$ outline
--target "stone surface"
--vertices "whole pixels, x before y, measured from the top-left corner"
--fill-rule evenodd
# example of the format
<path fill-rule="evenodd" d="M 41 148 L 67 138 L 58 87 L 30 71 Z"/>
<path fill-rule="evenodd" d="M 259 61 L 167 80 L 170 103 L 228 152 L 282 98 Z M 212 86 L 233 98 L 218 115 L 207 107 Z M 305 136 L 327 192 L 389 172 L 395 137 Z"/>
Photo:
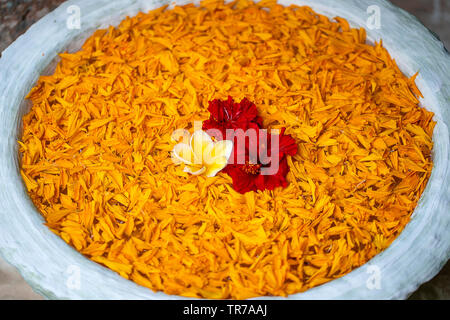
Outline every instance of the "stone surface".
<path fill-rule="evenodd" d="M 409 12 L 415 16 L 428 28 L 437 34 L 446 47 L 446 48 L 450 50 L 450 0 L 391 0 L 392 3 Z"/>
<path fill-rule="evenodd" d="M 0 258 L 0 300 L 11 299 L 32 300 L 43 299 L 42 296 L 34 292 L 31 288 L 25 281 L 17 270 L 5 261 Z"/>
<path fill-rule="evenodd" d="M 51 11 L 64 1 L 56 0 L 42 0 L 32 1 L 28 0 L 12 1 L 0 0 L 0 51 L 2 51 L 31 25 L 44 15 Z M 416 16 L 428 27 L 440 36 L 448 49 L 450 46 L 450 33 L 448 32 L 450 25 L 450 1 L 444 0 L 392 0 L 395 4 L 409 11 Z M 12 267 L 0 258 L 0 299 L 39 299 L 43 297 L 30 289 L 30 287 L 23 279 L 16 269 Z M 440 273 L 430 281 L 422 285 L 417 291 L 412 294 L 410 298 L 415 299 L 450 299 L 450 266 L 448 262 Z M 36 289 L 46 294 L 47 297 L 52 297 L 41 288 Z M 6 245 L 0 242 L 0 247 Z M 7 246 L 12 246 L 10 242 Z M 383 15 L 381 20 L 383 24 Z M 438 239 L 439 242 L 444 239 Z"/>
<path fill-rule="evenodd" d="M 30 27 L 34 23 L 46 14 L 54 9 L 64 1 L 60 0 L 0 0 L 0 52 L 4 50 L 7 46 Z"/>

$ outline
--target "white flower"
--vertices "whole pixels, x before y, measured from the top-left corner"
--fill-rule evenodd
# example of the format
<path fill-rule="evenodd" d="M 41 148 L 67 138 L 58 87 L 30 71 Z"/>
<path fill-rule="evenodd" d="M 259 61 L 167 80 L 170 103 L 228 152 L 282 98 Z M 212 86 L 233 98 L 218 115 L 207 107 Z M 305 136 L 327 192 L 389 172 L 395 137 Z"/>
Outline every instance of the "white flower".
<path fill-rule="evenodd" d="M 203 174 L 208 177 L 213 177 L 226 166 L 232 151 L 233 144 L 230 140 L 213 141 L 211 137 L 205 132 L 201 130 L 197 130 L 191 135 L 189 145 L 185 143 L 179 143 L 173 147 L 173 152 L 174 156 L 185 165 L 184 171 L 194 175 L 198 175 Z"/>

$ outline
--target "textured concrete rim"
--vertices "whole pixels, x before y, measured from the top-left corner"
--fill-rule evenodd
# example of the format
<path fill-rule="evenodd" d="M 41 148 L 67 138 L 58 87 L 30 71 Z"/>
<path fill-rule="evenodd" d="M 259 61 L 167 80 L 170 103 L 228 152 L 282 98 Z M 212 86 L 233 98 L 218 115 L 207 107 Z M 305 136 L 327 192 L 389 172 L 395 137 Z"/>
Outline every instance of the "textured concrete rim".
<path fill-rule="evenodd" d="M 61 50 L 67 47 L 68 43 L 99 27 L 115 24 L 127 15 L 131 16 L 169 2 L 165 0 L 115 0 L 72 0 L 65 3 L 41 19 L 4 51 L 0 60 L 0 177 L 0 249 L 2 256 L 18 270 L 35 291 L 50 299 L 187 299 L 182 297 L 156 293 L 123 278 L 114 272 L 85 258 L 48 229 L 27 195 L 18 171 L 16 140 L 21 117 L 24 112 L 23 98 L 36 81 L 39 75 Z M 436 126 L 434 136 L 435 146 L 433 155 L 435 165 L 429 181 L 410 222 L 391 246 L 364 265 L 341 278 L 332 281 L 302 293 L 291 295 L 287 298 L 263 297 L 259 299 L 404 299 L 422 284 L 436 275 L 450 257 L 450 238 L 447 231 L 450 225 L 449 204 L 450 186 L 449 152 L 450 100 L 450 76 L 445 73 L 450 69 L 450 58 L 443 46 L 417 19 L 384 0 L 281 0 L 279 4 L 291 4 L 308 5 L 318 12 L 330 17 L 341 16 L 349 20 L 353 26 L 364 26 L 368 17 L 367 7 L 374 5 L 380 7 L 382 29 L 368 30 L 369 40 L 383 39 L 383 43 L 398 63 L 403 72 L 410 76 L 419 70 L 418 85 L 425 97 L 422 102 L 425 107 L 435 113 Z M 66 28 L 67 10 L 70 5 L 77 5 L 81 10 L 82 24 L 80 30 Z M 374 266 L 379 269 L 381 277 L 381 289 L 370 290 L 366 285 Z M 71 266 L 79 266 L 81 285 L 79 289 L 70 289 Z M 189 1 L 176 1 L 183 4 Z"/>

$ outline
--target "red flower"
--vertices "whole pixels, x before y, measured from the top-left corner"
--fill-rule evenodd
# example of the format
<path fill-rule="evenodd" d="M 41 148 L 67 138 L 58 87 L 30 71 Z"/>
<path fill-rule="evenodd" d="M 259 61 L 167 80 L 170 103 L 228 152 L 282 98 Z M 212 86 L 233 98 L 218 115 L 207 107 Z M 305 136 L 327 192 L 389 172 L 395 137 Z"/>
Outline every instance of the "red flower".
<path fill-rule="evenodd" d="M 262 125 L 262 119 L 258 115 L 257 107 L 245 97 L 240 103 L 235 103 L 233 99 L 229 96 L 227 101 L 223 101 L 218 99 L 209 102 L 208 110 L 210 113 L 210 118 L 203 122 L 202 129 L 205 131 L 209 129 L 217 129 L 221 131 L 223 140 L 226 136 L 226 129 L 232 129 L 234 130 L 239 129 L 246 130 L 250 128 L 260 128 Z"/>
<path fill-rule="evenodd" d="M 233 179 L 233 188 L 240 193 L 245 193 L 251 191 L 262 190 L 266 189 L 271 190 L 279 186 L 286 188 L 287 184 L 286 176 L 290 169 L 287 163 L 287 155 L 295 155 L 297 151 L 297 146 L 295 140 L 290 136 L 284 134 L 285 128 L 283 128 L 278 138 L 278 147 L 272 145 L 273 134 L 262 135 L 258 135 L 258 145 L 256 149 L 258 153 L 256 162 L 251 155 L 253 149 L 251 148 L 252 142 L 251 140 L 246 143 L 245 154 L 238 151 L 235 156 L 235 161 L 241 159 L 245 159 L 245 163 L 232 163 L 227 165 L 224 169 L 224 173 L 227 173 Z M 274 157 L 277 153 L 278 157 Z"/>
<path fill-rule="evenodd" d="M 233 179 L 233 188 L 240 193 L 245 193 L 250 191 L 265 190 L 263 189 L 272 190 L 278 186 L 285 187 L 288 185 L 286 178 L 286 176 L 289 171 L 289 167 L 286 158 L 282 158 L 279 163 L 279 167 L 277 173 L 273 175 L 262 175 L 260 171 L 261 169 L 261 164 L 254 165 L 250 164 L 240 165 L 227 165 L 225 172 Z"/>
<path fill-rule="evenodd" d="M 262 119 L 258 115 L 256 106 L 245 98 L 240 103 L 236 103 L 229 96 L 227 102 L 216 99 L 209 103 L 210 118 L 203 123 L 203 130 L 216 129 L 221 132 L 222 137 L 216 135 L 210 131 L 209 133 L 219 139 L 234 139 L 233 154 L 223 172 L 228 174 L 233 179 L 233 188 L 240 193 L 265 189 L 272 190 L 278 186 L 287 187 L 286 175 L 289 171 L 286 155 L 294 156 L 297 151 L 297 145 L 294 139 L 289 135 L 284 134 L 285 128 L 276 136 L 262 129 Z M 226 136 L 227 129 L 233 130 L 234 136 Z M 250 128 L 256 131 L 242 137 L 238 135 L 248 133 Z"/>

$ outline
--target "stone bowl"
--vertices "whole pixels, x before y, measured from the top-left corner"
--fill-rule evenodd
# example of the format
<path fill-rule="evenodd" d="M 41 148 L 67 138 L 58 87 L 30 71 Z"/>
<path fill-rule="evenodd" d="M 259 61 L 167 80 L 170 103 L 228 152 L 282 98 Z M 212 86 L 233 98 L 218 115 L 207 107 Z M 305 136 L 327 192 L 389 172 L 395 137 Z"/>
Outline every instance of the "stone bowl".
<path fill-rule="evenodd" d="M 167 0 L 71 0 L 64 3 L 32 26 L 2 53 L 0 60 L 0 249 L 2 257 L 16 268 L 36 292 L 49 299 L 178 299 L 182 297 L 153 292 L 86 258 L 53 233 L 43 224 L 44 220 L 31 201 L 20 176 L 17 141 L 20 135 L 22 116 L 28 111 L 29 105 L 23 100 L 40 75 L 54 70 L 59 52 L 77 50 L 88 36 L 96 29 L 118 24 L 123 18 L 171 3 Z M 366 28 L 369 42 L 381 40 L 406 76 L 412 76 L 416 71 L 420 72 L 416 82 L 424 97 L 420 103 L 435 114 L 436 125 L 433 138 L 435 144 L 432 156 L 434 164 L 430 179 L 409 223 L 391 246 L 362 266 L 340 278 L 301 293 L 291 295 L 286 298 L 274 297 L 263 297 L 259 299 L 405 299 L 423 283 L 434 277 L 450 258 L 450 180 L 449 157 L 450 93 L 450 57 L 440 41 L 414 17 L 384 0 L 280 0 L 279 4 L 288 5 L 293 3 L 312 7 L 315 11 L 331 18 L 338 16 L 346 18 L 351 25 Z M 179 5 L 188 1 L 174 1 Z M 80 16 L 79 25 L 76 18 L 79 12 Z"/>

